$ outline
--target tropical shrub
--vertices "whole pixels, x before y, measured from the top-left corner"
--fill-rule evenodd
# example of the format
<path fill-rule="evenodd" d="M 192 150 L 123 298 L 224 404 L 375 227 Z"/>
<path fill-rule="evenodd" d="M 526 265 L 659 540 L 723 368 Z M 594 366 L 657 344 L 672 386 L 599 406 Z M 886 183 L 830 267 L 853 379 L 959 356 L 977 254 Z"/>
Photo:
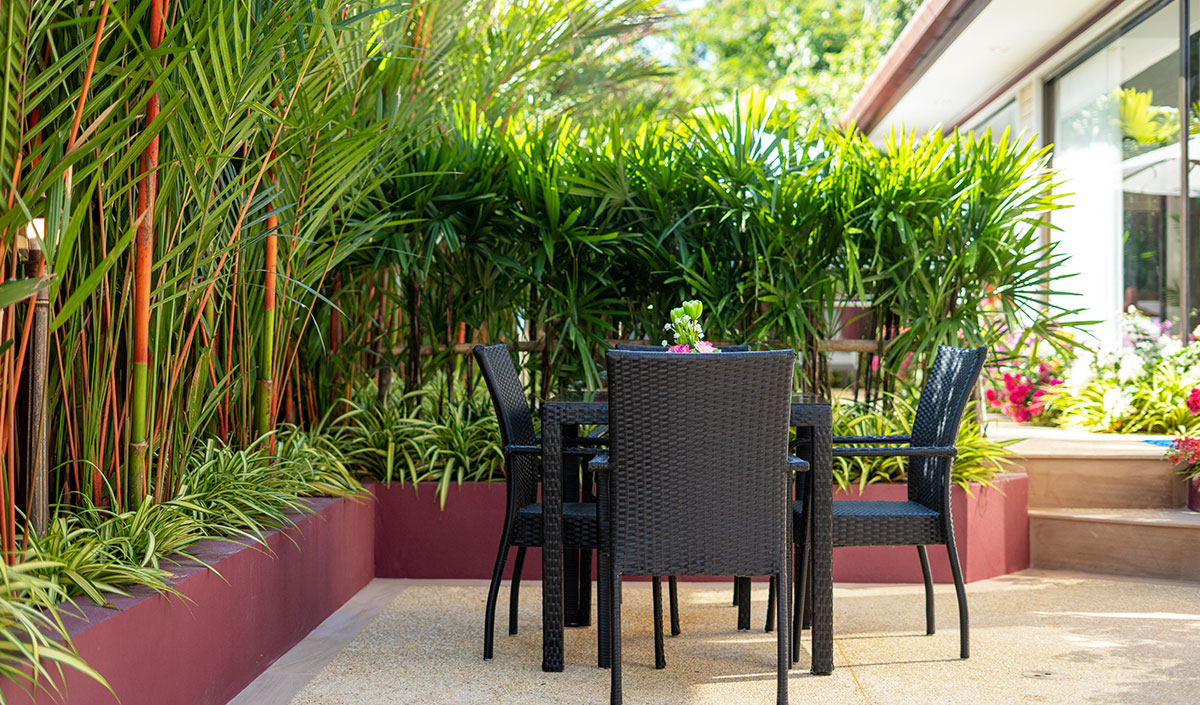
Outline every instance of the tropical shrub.
<path fill-rule="evenodd" d="M 444 506 L 451 482 L 501 480 L 504 476 L 504 458 L 499 428 L 487 390 L 478 377 L 469 385 L 459 377 L 453 383 L 455 401 L 447 399 L 446 374 L 438 373 L 427 380 L 423 388 L 405 394 L 393 388 L 381 401 L 374 385 L 363 385 L 351 399 L 345 400 L 346 412 L 327 420 L 323 431 L 351 470 L 388 482 L 396 481 L 412 483 L 435 482 L 440 503 Z"/>
<path fill-rule="evenodd" d="M 998 475 L 1004 472 L 1012 454 L 1008 448 L 1015 440 L 999 441 L 987 439 L 977 419 L 974 405 L 967 405 L 956 443 L 957 453 L 952 468 L 952 480 L 970 493 L 972 483 L 990 486 Z M 916 411 L 915 394 L 890 394 L 878 402 L 870 403 L 839 400 L 834 405 L 834 434 L 851 436 L 910 435 Z M 861 488 L 877 482 L 904 482 L 907 477 L 908 458 L 835 457 L 834 462 L 834 480 L 842 490 L 856 484 Z"/>
<path fill-rule="evenodd" d="M 1188 410 L 1187 402 L 1195 388 L 1200 387 L 1200 342 L 1192 341 L 1186 346 L 1178 339 L 1169 335 L 1169 326 L 1154 322 L 1132 308 L 1122 319 L 1125 346 L 1119 349 L 1106 349 L 1076 360 L 1064 384 L 1050 396 L 1050 405 L 1059 412 L 1061 425 L 1081 427 L 1094 432 L 1125 433 L 1192 433 L 1200 431 L 1200 419 Z"/>
<path fill-rule="evenodd" d="M 1022 345 L 1010 347 L 1003 346 L 993 349 L 993 358 L 999 360 L 998 364 L 988 366 L 985 376 L 985 400 L 990 408 L 1000 411 L 1016 422 L 1050 426 L 1059 418 L 1056 408 L 1048 403 L 1050 395 L 1063 383 L 1067 370 L 1074 358 L 1073 352 L 1063 353 L 1040 339 L 1035 338 Z"/>

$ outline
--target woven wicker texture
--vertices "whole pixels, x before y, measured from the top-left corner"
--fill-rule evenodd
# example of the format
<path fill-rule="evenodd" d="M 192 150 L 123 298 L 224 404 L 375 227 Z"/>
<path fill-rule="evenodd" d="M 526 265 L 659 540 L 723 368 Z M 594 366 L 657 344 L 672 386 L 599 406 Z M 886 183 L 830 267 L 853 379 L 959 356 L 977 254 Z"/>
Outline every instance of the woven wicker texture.
<path fill-rule="evenodd" d="M 563 514 L 563 548 L 596 548 L 599 544 L 599 525 L 597 519 L 597 505 L 592 502 L 566 502 L 562 504 Z M 514 519 L 511 540 L 511 545 L 533 547 L 542 545 L 543 539 L 542 516 L 542 503 L 533 503 L 519 508 Z"/>
<path fill-rule="evenodd" d="M 963 349 L 941 345 L 924 382 L 913 425 L 911 446 L 943 447 L 954 446 L 965 408 L 986 359 L 986 348 Z M 908 498 L 944 513 L 949 510 L 949 486 L 951 458 L 931 458 L 913 457 L 909 459 L 908 476 Z"/>
<path fill-rule="evenodd" d="M 602 618 L 602 630 L 612 634 L 610 705 L 622 703 L 620 592 L 621 574 L 772 575 L 786 591 L 789 571 L 789 497 L 792 467 L 787 460 L 792 376 L 795 359 L 793 351 L 699 355 L 609 350 L 608 355 L 610 448 L 608 474 L 601 482 L 601 512 L 606 530 L 601 558 L 601 579 L 615 592 L 602 591 L 602 601 L 611 611 L 611 624 Z M 787 704 L 788 632 L 786 601 L 777 602 L 777 705 Z M 661 595 L 655 586 L 655 630 L 661 622 Z M 665 667 L 661 638 L 656 641 L 656 667 Z"/>
<path fill-rule="evenodd" d="M 504 343 L 488 346 L 476 345 L 473 351 L 485 381 L 495 409 L 503 445 L 536 445 L 536 439 L 531 410 L 509 349 Z M 536 502 L 540 470 L 537 456 L 513 455 L 506 458 L 506 471 L 514 506 L 521 507 Z"/>
<path fill-rule="evenodd" d="M 612 351 L 608 352 L 613 561 L 616 573 L 644 575 L 768 575 L 787 568 L 777 539 L 786 535 L 787 449 L 793 351 L 723 354 L 718 356 Z"/>
<path fill-rule="evenodd" d="M 500 583 L 510 546 L 519 546 L 511 585 L 509 634 L 515 634 L 519 588 L 525 548 L 544 546 L 545 530 L 542 503 L 537 502 L 541 460 L 529 405 L 507 345 L 499 344 L 490 346 L 477 345 L 473 350 L 491 397 L 506 450 L 507 499 L 506 513 L 486 606 L 484 657 L 491 658 L 493 651 L 494 617 Z M 596 503 L 589 501 L 563 501 L 562 495 L 551 493 L 551 512 L 561 513 L 561 543 L 548 551 L 562 571 L 563 550 L 584 549 L 579 557 L 579 585 L 568 586 L 568 602 L 575 602 L 573 624 L 586 627 L 590 618 L 590 550 L 600 546 L 600 529 Z M 551 453 L 571 452 L 575 459 L 592 457 L 589 448 L 563 449 L 561 441 L 544 450 Z M 678 601 L 673 599 L 671 606 L 672 633 L 678 633 Z M 561 671 L 561 644 L 551 644 L 551 651 L 558 654 L 548 662 Z M 593 499 L 589 482 L 583 484 L 583 500 Z M 607 662 L 607 650 L 599 648 L 599 661 L 602 666 Z M 560 604 L 552 619 L 562 620 L 564 607 Z M 572 483 L 565 491 L 578 495 L 578 488 Z"/>
<path fill-rule="evenodd" d="M 964 349 L 941 346 L 922 388 L 911 437 L 838 437 L 840 443 L 888 443 L 906 442 L 911 446 L 901 451 L 909 457 L 908 480 L 908 502 L 834 502 L 832 516 L 833 546 L 916 545 L 925 583 L 927 633 L 934 634 L 933 587 L 925 545 L 946 545 L 954 579 L 960 619 L 960 657 L 967 658 L 969 654 L 969 623 L 964 584 L 954 539 L 951 505 L 951 470 L 956 439 L 966 405 L 986 358 L 986 348 Z M 798 541 L 804 544 L 808 518 L 805 503 L 798 501 L 793 504 L 794 527 Z M 846 455 L 895 456 L 901 454 L 889 447 L 843 450 Z M 804 605 L 802 579 L 797 579 L 797 615 Z"/>

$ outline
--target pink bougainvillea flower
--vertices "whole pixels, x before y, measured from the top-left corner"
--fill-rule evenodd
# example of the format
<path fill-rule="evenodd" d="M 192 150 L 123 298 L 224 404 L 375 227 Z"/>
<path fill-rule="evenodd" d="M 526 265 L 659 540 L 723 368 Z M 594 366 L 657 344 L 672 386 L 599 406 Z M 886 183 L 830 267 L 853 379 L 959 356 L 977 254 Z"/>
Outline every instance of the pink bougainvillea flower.
<path fill-rule="evenodd" d="M 1186 402 L 1187 407 L 1193 415 L 1200 415 L 1200 388 L 1193 388 Z"/>
<path fill-rule="evenodd" d="M 678 344 L 672 346 L 668 348 L 668 352 L 677 353 L 691 353 L 691 348 L 686 344 Z"/>
<path fill-rule="evenodd" d="M 1000 406 L 1000 397 L 997 391 L 993 388 L 989 388 L 985 390 L 985 400 L 991 405 L 996 406 Z"/>
<path fill-rule="evenodd" d="M 700 353 L 710 353 L 719 352 L 719 350 L 711 343 L 707 341 L 698 341 L 695 345 L 695 352 Z"/>

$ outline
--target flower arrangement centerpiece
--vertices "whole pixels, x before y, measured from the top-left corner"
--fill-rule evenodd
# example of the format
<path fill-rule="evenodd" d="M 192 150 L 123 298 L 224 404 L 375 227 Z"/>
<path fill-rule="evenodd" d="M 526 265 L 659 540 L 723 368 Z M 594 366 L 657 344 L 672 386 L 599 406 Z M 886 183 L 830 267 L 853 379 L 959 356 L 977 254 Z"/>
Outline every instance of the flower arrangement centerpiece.
<path fill-rule="evenodd" d="M 1186 434 L 1177 437 L 1172 441 L 1163 459 L 1176 465 L 1183 466 L 1178 472 L 1188 481 L 1188 506 L 1195 511 L 1200 511 L 1200 438 Z M 1186 407 L 1192 416 L 1200 416 L 1200 388 L 1192 388 L 1185 402 Z"/>
<path fill-rule="evenodd" d="M 673 342 L 664 339 L 661 344 L 668 348 L 668 352 L 685 353 L 717 353 L 721 351 L 712 344 L 704 339 L 704 333 L 700 319 L 703 313 L 703 303 L 698 300 L 683 301 L 680 307 L 671 310 L 671 322 L 664 324 L 664 330 L 673 333 Z"/>

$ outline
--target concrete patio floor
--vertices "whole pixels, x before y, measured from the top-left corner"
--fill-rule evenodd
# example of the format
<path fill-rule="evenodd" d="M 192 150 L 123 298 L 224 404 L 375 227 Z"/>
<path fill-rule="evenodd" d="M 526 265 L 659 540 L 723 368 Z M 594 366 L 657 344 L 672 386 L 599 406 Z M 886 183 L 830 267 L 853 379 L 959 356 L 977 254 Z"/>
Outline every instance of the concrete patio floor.
<path fill-rule="evenodd" d="M 925 636 L 920 585 L 838 585 L 835 589 L 835 674 L 820 678 L 807 673 L 807 632 L 801 662 L 790 674 L 791 703 L 924 703 L 981 705 L 995 703 L 1200 703 L 1200 585 L 1041 571 L 1024 572 L 968 585 L 972 632 L 972 659 L 959 661 L 956 604 L 951 586 L 937 586 L 937 635 Z M 391 705 L 401 703 L 607 703 L 609 672 L 595 667 L 595 627 L 566 631 L 566 671 L 550 675 L 540 670 L 540 595 L 538 583 L 522 584 L 520 635 L 507 636 L 507 591 L 500 600 L 495 660 L 485 663 L 480 656 L 485 582 L 376 580 L 253 683 L 230 705 Z M 625 697 L 628 703 L 685 703 L 726 705 L 775 702 L 774 635 L 761 632 L 766 590 L 756 584 L 753 632 L 736 632 L 730 583 L 680 583 L 682 635 L 666 640 L 667 669 L 653 669 L 649 583 L 627 583 L 624 609 Z"/>

